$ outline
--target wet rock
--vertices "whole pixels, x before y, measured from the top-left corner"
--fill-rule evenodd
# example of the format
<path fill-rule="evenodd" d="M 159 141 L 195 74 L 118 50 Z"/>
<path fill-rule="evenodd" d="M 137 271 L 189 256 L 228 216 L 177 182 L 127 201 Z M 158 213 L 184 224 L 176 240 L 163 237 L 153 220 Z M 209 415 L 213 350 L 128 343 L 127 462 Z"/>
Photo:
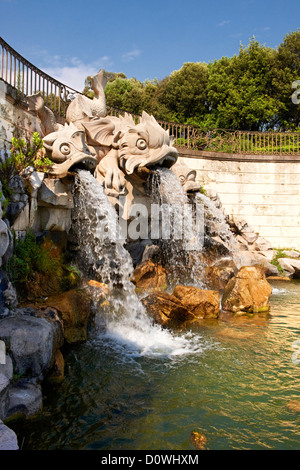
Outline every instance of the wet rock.
<path fill-rule="evenodd" d="M 72 289 L 63 293 L 49 297 L 45 302 L 47 306 L 56 310 L 63 323 L 63 334 L 66 341 L 70 344 L 87 340 L 87 333 L 89 321 L 91 316 L 92 300 L 90 294 L 86 289 L 77 289 Z"/>
<path fill-rule="evenodd" d="M 135 267 L 144 261 L 143 256 L 146 250 L 152 246 L 152 241 L 150 240 L 136 240 L 138 241 L 131 242 L 126 245 L 126 248 L 128 252 L 129 252 L 132 259 L 133 265 Z"/>
<path fill-rule="evenodd" d="M 292 276 L 294 278 L 300 278 L 300 260 L 293 259 L 287 258 L 279 258 L 278 261 L 281 267 L 286 273 L 288 276 Z"/>
<path fill-rule="evenodd" d="M 146 309 L 148 313 L 152 316 L 155 321 L 164 327 L 171 328 L 177 328 L 186 322 L 195 319 L 195 316 L 184 307 L 178 298 L 173 295 L 167 293 L 161 292 L 153 293 L 146 297 L 141 300 Z"/>
<path fill-rule="evenodd" d="M 204 318 L 217 318 L 219 314 L 220 304 L 220 294 L 218 291 L 208 290 L 204 290 L 191 286 L 177 285 L 174 290 L 173 295 L 178 299 L 179 299 L 183 306 L 197 318 L 203 319 Z"/>
<path fill-rule="evenodd" d="M 300 413 L 300 400 L 292 400 L 288 402 L 287 405 L 286 405 L 289 410 L 293 412 Z"/>
<path fill-rule="evenodd" d="M 192 431 L 191 436 L 190 438 L 192 443 L 196 449 L 201 450 L 205 450 L 205 447 L 207 443 L 207 439 L 204 434 L 196 431 Z"/>
<path fill-rule="evenodd" d="M 10 451 L 19 449 L 17 437 L 13 430 L 9 429 L 0 419 L 0 451 L 2 450 L 6 450 Z"/>
<path fill-rule="evenodd" d="M 254 250 L 259 251 L 273 250 L 273 247 L 271 243 L 262 237 L 258 237 L 254 244 L 253 243 Z"/>
<path fill-rule="evenodd" d="M 48 207 L 52 208 L 53 207 L 64 209 L 72 209 L 74 206 L 73 201 L 73 197 L 71 193 L 70 186 L 65 184 L 59 179 L 53 179 L 45 178 L 42 182 L 38 191 L 38 206 Z"/>
<path fill-rule="evenodd" d="M 9 390 L 10 380 L 7 376 L 2 373 L 0 373 L 0 419 L 5 419 L 6 417 L 6 412 L 8 407 L 9 399 L 8 392 Z"/>
<path fill-rule="evenodd" d="M 41 386 L 33 381 L 26 379 L 21 379 L 15 383 L 10 386 L 9 391 L 9 401 L 5 419 L 22 416 L 27 417 L 36 415 L 41 409 L 43 401 L 42 396 Z"/>
<path fill-rule="evenodd" d="M 158 257 L 160 253 L 160 248 L 158 245 L 152 244 L 154 245 L 147 245 L 143 253 L 142 262 L 149 260 L 155 261 L 156 257 Z"/>
<path fill-rule="evenodd" d="M 48 371 L 52 364 L 54 352 L 63 344 L 63 339 L 61 325 L 57 322 L 51 322 L 43 318 L 39 318 L 29 315 L 21 314 L 21 308 L 16 314 L 0 319 L 0 338 L 5 342 L 7 352 L 9 352 L 14 362 L 14 370 L 16 374 L 23 375 L 29 374 L 34 377 L 42 376 Z"/>
<path fill-rule="evenodd" d="M 145 291 L 154 290 L 162 290 L 166 288 L 167 284 L 167 271 L 160 265 L 155 263 L 150 260 L 146 260 L 135 268 L 132 277 L 132 281 L 135 285 L 137 290 L 147 290 Z"/>
<path fill-rule="evenodd" d="M 223 258 L 219 260 L 212 265 L 207 267 L 205 271 L 205 282 L 208 287 L 214 290 L 223 290 L 229 280 L 235 275 L 238 270 L 234 262 L 231 258 Z"/>
<path fill-rule="evenodd" d="M 64 377 L 64 369 L 65 365 L 64 358 L 60 350 L 57 350 L 55 355 L 54 362 L 54 363 L 50 372 L 47 376 L 47 382 L 54 383 L 60 383 L 63 381 Z"/>
<path fill-rule="evenodd" d="M 268 312 L 270 308 L 269 299 L 272 292 L 272 288 L 266 279 L 263 268 L 260 266 L 243 266 L 238 272 L 227 284 L 222 297 L 222 308 L 226 311 L 230 311 L 234 313 L 245 313 Z"/>
<path fill-rule="evenodd" d="M 300 258 L 300 252 L 295 250 L 286 250 L 282 253 L 284 253 L 285 257 L 292 258 Z"/>

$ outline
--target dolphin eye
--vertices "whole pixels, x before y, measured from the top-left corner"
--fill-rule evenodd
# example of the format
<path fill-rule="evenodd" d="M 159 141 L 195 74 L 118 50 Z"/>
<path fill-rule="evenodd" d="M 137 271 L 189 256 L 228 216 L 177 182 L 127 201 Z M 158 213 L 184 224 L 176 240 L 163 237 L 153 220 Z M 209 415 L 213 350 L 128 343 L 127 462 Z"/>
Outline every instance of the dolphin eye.
<path fill-rule="evenodd" d="M 64 155 L 69 155 L 71 151 L 69 144 L 68 144 L 65 143 L 60 146 L 60 152 Z"/>
<path fill-rule="evenodd" d="M 136 143 L 137 148 L 141 150 L 145 150 L 147 148 L 147 144 L 145 140 L 143 139 L 138 139 Z"/>

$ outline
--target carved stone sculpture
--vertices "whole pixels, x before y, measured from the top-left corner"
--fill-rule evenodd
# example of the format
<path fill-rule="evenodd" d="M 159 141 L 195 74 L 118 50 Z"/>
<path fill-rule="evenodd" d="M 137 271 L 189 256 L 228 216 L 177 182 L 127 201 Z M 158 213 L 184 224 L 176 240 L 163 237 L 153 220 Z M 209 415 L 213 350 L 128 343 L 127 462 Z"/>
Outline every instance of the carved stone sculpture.
<path fill-rule="evenodd" d="M 110 202 L 116 203 L 120 195 L 126 195 L 126 202 L 122 207 L 124 218 L 128 217 L 130 205 L 133 200 L 145 196 L 145 183 L 148 178 L 150 169 L 159 165 L 169 168 L 177 162 L 178 155 L 168 131 L 164 130 L 153 117 L 144 112 L 137 122 L 128 113 L 123 116 L 106 116 L 106 106 L 104 90 L 107 80 L 105 73 L 102 69 L 98 74 L 92 77 L 92 86 L 95 92 L 94 100 L 82 95 L 77 96 L 70 104 L 67 110 L 66 118 L 68 123 L 63 126 L 56 123 L 52 112 L 45 107 L 41 96 L 37 95 L 28 97 L 28 101 L 31 107 L 38 111 L 45 134 L 43 140 L 48 156 L 54 163 L 49 173 L 58 178 L 63 178 L 71 171 L 78 167 L 90 170 L 104 187 L 108 197 L 113 198 Z"/>
<path fill-rule="evenodd" d="M 196 181 L 196 172 L 195 170 L 191 170 L 188 166 L 182 163 L 176 163 L 172 168 L 172 170 L 176 175 L 179 179 L 182 185 L 184 190 L 187 192 L 196 192 L 200 190 L 201 189 L 201 185 Z"/>
<path fill-rule="evenodd" d="M 94 172 L 97 164 L 96 156 L 91 153 L 85 142 L 85 138 L 84 131 L 80 130 L 72 124 L 66 125 L 55 132 L 48 134 L 43 140 L 49 158 L 55 163 L 49 171 L 50 174 L 59 178 L 65 177 L 69 171 L 76 167 L 81 167 Z"/>
<path fill-rule="evenodd" d="M 41 124 L 41 128 L 44 135 L 46 135 L 52 132 L 57 131 L 61 128 L 63 128 L 62 124 L 57 123 L 53 112 L 49 108 L 45 106 L 44 100 L 40 93 L 37 93 L 32 95 L 27 96 L 28 109 L 31 111 L 36 112 L 40 120 Z"/>
<path fill-rule="evenodd" d="M 89 120 L 90 118 L 101 117 L 106 116 L 106 102 L 104 90 L 108 79 L 105 74 L 104 70 L 100 70 L 99 73 L 91 77 L 91 82 L 92 88 L 95 94 L 94 98 L 91 99 L 83 95 L 77 95 L 75 99 L 72 101 L 68 107 L 66 115 L 66 119 L 68 123 L 74 123 L 80 126 L 81 120 Z"/>

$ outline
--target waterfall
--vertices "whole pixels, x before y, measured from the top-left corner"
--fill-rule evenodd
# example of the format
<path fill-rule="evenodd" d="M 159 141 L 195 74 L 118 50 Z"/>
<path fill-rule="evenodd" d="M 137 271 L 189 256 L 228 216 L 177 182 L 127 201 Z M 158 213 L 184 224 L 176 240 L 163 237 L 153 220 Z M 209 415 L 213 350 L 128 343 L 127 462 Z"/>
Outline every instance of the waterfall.
<path fill-rule="evenodd" d="M 202 350 L 198 338 L 194 338 L 190 335 L 176 335 L 154 323 L 147 314 L 142 303 L 136 294 L 134 284 L 130 281 L 133 271 L 133 267 L 130 255 L 124 246 L 125 241 L 119 238 L 117 213 L 105 194 L 103 188 L 89 172 L 79 169 L 76 176 L 73 192 L 74 200 L 74 207 L 72 215 L 72 222 L 71 237 L 76 248 L 76 259 L 78 265 L 86 277 L 105 283 L 108 287 L 109 293 L 103 306 L 99 304 L 95 320 L 96 328 L 99 333 L 98 340 L 112 342 L 114 346 L 131 355 L 162 355 L 175 356 Z"/>
<path fill-rule="evenodd" d="M 198 287 L 205 288 L 205 284 L 203 280 L 206 265 L 205 252 L 215 238 L 219 237 L 220 241 L 228 251 L 230 257 L 235 253 L 236 242 L 223 212 L 205 195 L 199 192 L 194 193 L 189 197 L 183 188 L 178 178 L 171 170 L 164 168 L 158 168 L 152 178 L 152 203 L 161 205 L 165 217 L 175 224 L 175 230 L 170 229 L 169 239 L 162 237 L 160 245 L 165 255 L 163 259 L 168 268 L 173 274 L 174 282 L 187 282 Z M 182 238 L 175 238 L 177 222 L 184 220 L 182 227 Z M 188 217 L 184 217 L 184 211 L 188 207 Z"/>

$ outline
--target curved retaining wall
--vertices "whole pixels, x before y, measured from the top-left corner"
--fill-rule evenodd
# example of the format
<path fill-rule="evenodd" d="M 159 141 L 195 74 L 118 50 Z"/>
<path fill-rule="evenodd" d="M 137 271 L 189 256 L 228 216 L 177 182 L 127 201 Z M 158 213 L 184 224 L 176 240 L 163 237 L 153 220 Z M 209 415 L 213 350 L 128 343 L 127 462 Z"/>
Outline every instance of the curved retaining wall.
<path fill-rule="evenodd" d="M 300 249 L 300 156 L 243 155 L 239 155 L 179 149 L 180 155 L 179 162 L 184 163 L 190 168 L 197 171 L 197 180 L 207 189 L 215 190 L 219 195 L 225 214 L 246 220 L 260 235 L 270 241 L 274 247 L 291 248 Z"/>

